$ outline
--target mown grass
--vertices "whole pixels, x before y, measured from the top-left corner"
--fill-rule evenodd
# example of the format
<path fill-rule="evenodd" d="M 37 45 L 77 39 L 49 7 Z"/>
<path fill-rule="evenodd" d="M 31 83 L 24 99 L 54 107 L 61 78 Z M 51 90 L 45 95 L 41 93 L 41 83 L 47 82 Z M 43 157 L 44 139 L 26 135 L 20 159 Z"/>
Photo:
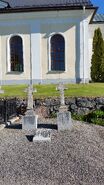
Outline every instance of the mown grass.
<path fill-rule="evenodd" d="M 26 92 L 23 91 L 25 90 L 27 86 L 25 85 L 9 85 L 7 86 L 2 86 L 2 90 L 4 90 L 4 94 L 0 94 L 0 97 L 7 97 L 5 98 L 10 97 L 18 97 L 25 98 L 26 96 Z"/>
<path fill-rule="evenodd" d="M 104 83 L 92 83 L 88 84 L 68 84 L 64 85 L 69 89 L 65 90 L 65 96 L 70 97 L 104 97 Z M 59 96 L 59 91 L 56 90 L 57 85 L 53 84 L 50 84 L 46 85 L 34 85 L 34 88 L 38 89 L 36 93 L 34 93 L 34 97 L 38 98 L 51 97 L 55 97 Z M 27 85 L 9 85 L 7 86 L 2 86 L 3 91 L 4 89 L 4 94 L 0 94 L 0 97 L 16 97 L 25 98 L 27 95 L 27 93 L 23 91 L 27 88 Z"/>

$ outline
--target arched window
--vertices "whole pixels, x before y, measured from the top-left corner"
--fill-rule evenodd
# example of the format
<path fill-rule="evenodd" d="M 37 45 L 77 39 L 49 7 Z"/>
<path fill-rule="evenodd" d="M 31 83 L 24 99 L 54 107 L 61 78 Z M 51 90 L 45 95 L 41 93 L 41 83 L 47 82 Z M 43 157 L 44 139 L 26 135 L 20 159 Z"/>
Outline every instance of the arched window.
<path fill-rule="evenodd" d="M 12 38 L 11 36 L 10 43 L 10 70 L 12 71 L 23 72 L 24 68 L 23 70 L 23 47 L 22 38 L 19 36 L 13 36 Z"/>
<path fill-rule="evenodd" d="M 58 71 L 65 71 L 65 41 L 62 35 L 58 34 L 54 34 L 56 35 L 52 36 L 50 41 L 51 43 L 50 42 L 51 46 L 51 70 Z"/>

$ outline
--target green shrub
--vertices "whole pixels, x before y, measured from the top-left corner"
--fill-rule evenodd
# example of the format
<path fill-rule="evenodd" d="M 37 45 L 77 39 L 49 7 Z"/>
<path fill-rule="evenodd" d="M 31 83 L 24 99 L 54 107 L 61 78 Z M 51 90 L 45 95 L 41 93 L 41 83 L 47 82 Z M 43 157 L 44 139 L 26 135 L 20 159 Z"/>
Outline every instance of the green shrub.
<path fill-rule="evenodd" d="M 75 113 L 73 113 L 72 116 L 73 119 L 76 120 L 83 121 L 84 117 L 83 115 L 79 115 Z"/>
<path fill-rule="evenodd" d="M 98 125 L 104 126 L 104 111 L 99 110 L 95 110 L 97 111 L 94 111 L 86 115 L 80 115 L 74 114 L 73 113 L 72 118 L 76 120 L 83 121 L 91 123 Z"/>
<path fill-rule="evenodd" d="M 53 112 L 50 114 L 50 118 L 56 118 L 57 117 L 57 113 Z"/>
<path fill-rule="evenodd" d="M 104 43 L 102 35 L 100 28 L 99 28 L 95 30 L 93 40 L 93 52 L 91 64 L 92 64 L 91 67 L 91 78 L 93 82 L 104 82 Z"/>
<path fill-rule="evenodd" d="M 91 113 L 90 113 L 86 116 L 84 117 L 87 117 L 87 121 L 92 123 L 95 124 L 104 126 L 104 111 L 98 110 L 95 111 Z"/>
<path fill-rule="evenodd" d="M 104 119 L 98 118 L 96 119 L 92 119 L 91 121 L 92 123 L 97 125 L 104 126 Z"/>

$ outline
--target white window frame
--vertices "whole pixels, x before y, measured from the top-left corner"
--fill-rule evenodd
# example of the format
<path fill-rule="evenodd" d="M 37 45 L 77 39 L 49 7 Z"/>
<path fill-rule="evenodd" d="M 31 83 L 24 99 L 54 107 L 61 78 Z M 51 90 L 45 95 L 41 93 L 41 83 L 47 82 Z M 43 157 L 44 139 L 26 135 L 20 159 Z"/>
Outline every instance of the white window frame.
<path fill-rule="evenodd" d="M 21 37 L 22 41 L 22 45 L 23 49 L 22 47 L 23 51 L 23 68 L 24 70 L 24 55 L 25 57 L 24 52 L 24 39 L 22 35 L 20 34 L 12 34 L 8 37 L 7 42 L 7 73 L 22 73 L 25 71 L 23 70 L 23 72 L 13 71 L 11 71 L 11 64 L 10 57 L 11 59 L 10 52 L 10 39 L 13 37 L 17 36 Z"/>
<path fill-rule="evenodd" d="M 67 45 L 66 38 L 64 34 L 60 32 L 54 32 L 49 35 L 48 44 L 48 71 L 51 72 L 57 72 L 55 73 L 62 72 L 63 73 L 67 71 Z M 58 35 L 57 34 L 62 36 L 64 38 L 65 46 L 65 70 L 63 71 L 60 70 L 58 71 L 51 70 L 51 39 L 54 35 Z"/>

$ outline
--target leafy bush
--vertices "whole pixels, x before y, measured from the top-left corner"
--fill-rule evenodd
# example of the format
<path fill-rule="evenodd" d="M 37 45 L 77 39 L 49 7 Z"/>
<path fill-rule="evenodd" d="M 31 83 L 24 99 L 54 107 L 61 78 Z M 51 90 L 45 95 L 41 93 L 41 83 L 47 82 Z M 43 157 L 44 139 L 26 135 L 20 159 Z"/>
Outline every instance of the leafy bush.
<path fill-rule="evenodd" d="M 89 114 L 84 116 L 84 120 L 91 123 L 104 126 L 104 111 L 96 110 L 98 111 L 95 111 L 91 113 L 89 113 Z"/>
<path fill-rule="evenodd" d="M 50 118 L 56 118 L 57 117 L 57 113 L 53 112 L 50 113 Z"/>
<path fill-rule="evenodd" d="M 91 123 L 98 125 L 104 126 L 104 111 L 99 110 L 95 110 L 97 111 L 94 111 L 86 115 L 74 115 L 76 114 L 72 115 L 73 119 L 80 120 L 78 121 L 83 121 Z"/>
<path fill-rule="evenodd" d="M 72 117 L 74 120 L 84 121 L 83 118 L 84 120 L 83 116 L 84 117 L 83 115 L 79 115 L 75 113 L 74 114 L 73 112 Z"/>

